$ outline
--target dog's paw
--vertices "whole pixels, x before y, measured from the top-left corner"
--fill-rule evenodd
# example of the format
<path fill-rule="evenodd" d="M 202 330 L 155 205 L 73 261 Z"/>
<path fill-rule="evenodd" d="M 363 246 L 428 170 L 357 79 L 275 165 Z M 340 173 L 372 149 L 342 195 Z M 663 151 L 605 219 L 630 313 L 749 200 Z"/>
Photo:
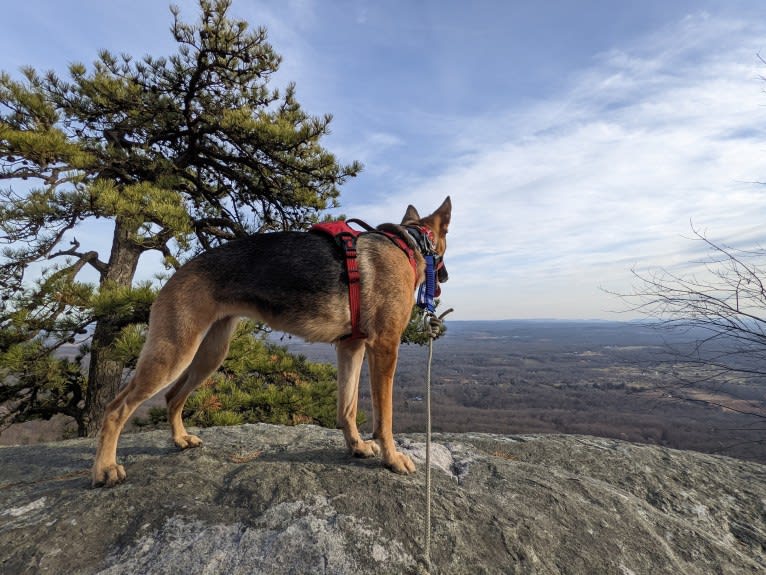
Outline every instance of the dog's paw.
<path fill-rule="evenodd" d="M 203 442 L 198 436 L 188 434 L 173 438 L 176 446 L 183 450 L 197 447 L 201 446 Z"/>
<path fill-rule="evenodd" d="M 124 481 L 126 478 L 126 473 L 123 466 L 115 463 L 104 467 L 93 466 L 92 475 L 92 487 L 113 487 Z"/>
<path fill-rule="evenodd" d="M 380 448 L 377 442 L 373 440 L 369 440 L 365 441 L 360 441 L 351 448 L 351 453 L 353 457 L 362 458 L 370 458 L 378 456 L 380 453 Z"/>
<path fill-rule="evenodd" d="M 409 456 L 399 452 L 394 452 L 393 455 L 384 462 L 385 467 L 396 473 L 407 475 L 415 472 L 416 468 Z"/>

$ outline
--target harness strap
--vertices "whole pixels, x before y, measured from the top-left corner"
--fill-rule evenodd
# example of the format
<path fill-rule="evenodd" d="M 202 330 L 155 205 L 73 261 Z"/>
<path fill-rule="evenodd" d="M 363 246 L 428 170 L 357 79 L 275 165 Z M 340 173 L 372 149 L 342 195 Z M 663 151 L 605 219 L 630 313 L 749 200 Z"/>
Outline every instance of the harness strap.
<path fill-rule="evenodd" d="M 342 339 L 363 339 L 368 336 L 360 329 L 361 305 L 361 279 L 358 265 L 356 244 L 358 236 L 364 233 L 373 233 L 380 234 L 387 238 L 405 253 L 412 268 L 414 276 L 413 289 L 417 288 L 418 280 L 417 258 L 413 247 L 400 235 L 384 229 L 377 229 L 358 219 L 351 219 L 344 221 L 325 222 L 314 224 L 309 230 L 313 232 L 319 232 L 329 235 L 334 238 L 343 252 L 349 287 L 349 302 L 352 328 L 352 332 Z M 429 256 L 431 260 L 431 284 L 436 286 L 436 279 L 434 263 L 434 257 L 425 255 L 428 269 Z M 348 223 L 354 223 L 364 228 L 367 232 L 361 232 L 350 227 Z M 434 294 L 433 287 L 427 293 Z M 427 284 L 429 275 L 427 270 L 426 279 Z M 433 303 L 433 294 L 431 299 Z"/>
<path fill-rule="evenodd" d="M 400 249 L 407 255 L 410 264 L 413 270 L 414 276 L 414 283 L 413 290 L 417 285 L 418 276 L 417 269 L 417 260 L 415 256 L 415 251 L 409 246 L 405 240 L 398 236 L 389 232 L 381 231 L 377 231 L 387 237 Z"/>
<path fill-rule="evenodd" d="M 367 337 L 360 327 L 361 305 L 360 275 L 358 266 L 356 244 L 356 237 L 351 233 L 343 233 L 338 238 L 345 255 L 346 268 L 349 284 L 349 302 L 351 315 L 352 331 L 349 339 L 363 339 Z"/>
<path fill-rule="evenodd" d="M 329 235 L 336 241 L 344 255 L 344 261 L 348 282 L 349 298 L 352 332 L 343 338 L 358 339 L 363 339 L 367 337 L 360 327 L 361 307 L 361 289 L 360 282 L 361 278 L 359 270 L 357 258 L 356 239 L 362 232 L 353 229 L 344 221 L 315 223 L 310 229 L 311 232 L 319 232 Z"/>
<path fill-rule="evenodd" d="M 413 270 L 414 276 L 414 290 L 417 286 L 418 275 L 417 262 L 415 251 L 411 246 L 404 238 L 388 229 L 395 229 L 398 227 L 389 224 L 385 224 L 376 229 L 363 221 L 358 219 L 353 218 L 345 221 L 350 223 L 354 223 L 364 228 L 367 232 L 372 233 L 381 234 L 387 238 L 405 253 Z"/>

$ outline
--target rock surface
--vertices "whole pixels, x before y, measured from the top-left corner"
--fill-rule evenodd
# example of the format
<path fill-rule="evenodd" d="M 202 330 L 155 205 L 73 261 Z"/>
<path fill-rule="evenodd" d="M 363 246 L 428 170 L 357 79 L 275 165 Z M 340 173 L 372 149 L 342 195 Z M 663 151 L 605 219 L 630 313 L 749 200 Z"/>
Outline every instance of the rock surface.
<path fill-rule="evenodd" d="M 383 469 L 377 460 L 353 460 L 345 454 L 340 431 L 312 427 L 246 426 L 197 430 L 206 445 L 179 453 L 164 430 L 124 435 L 118 452 L 128 474 L 127 483 L 110 490 L 90 489 L 88 471 L 95 446 L 92 440 L 74 440 L 40 445 L 0 448 L 0 574 L 121 574 L 374 574 L 423 572 L 425 498 L 422 436 L 403 436 L 400 446 L 420 464 L 418 474 L 400 477 Z M 739 460 L 581 436 L 500 436 L 480 434 L 435 434 L 433 450 L 432 573 L 607 574 L 750 574 L 766 572 L 766 466 Z"/>

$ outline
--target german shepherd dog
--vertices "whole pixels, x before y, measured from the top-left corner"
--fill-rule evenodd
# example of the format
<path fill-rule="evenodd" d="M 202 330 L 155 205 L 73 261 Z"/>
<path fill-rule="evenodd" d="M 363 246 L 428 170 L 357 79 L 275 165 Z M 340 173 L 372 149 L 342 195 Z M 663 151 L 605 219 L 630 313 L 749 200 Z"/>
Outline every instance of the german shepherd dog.
<path fill-rule="evenodd" d="M 116 450 L 121 429 L 138 406 L 172 382 L 166 398 L 173 441 L 181 450 L 202 445 L 199 438 L 186 432 L 181 412 L 188 396 L 217 369 L 227 355 L 230 337 L 241 316 L 264 321 L 275 330 L 287 332 L 313 342 L 330 342 L 336 345 L 338 362 L 337 426 L 342 429 L 349 452 L 358 457 L 382 456 L 383 465 L 397 473 L 410 474 L 416 469 L 410 458 L 396 450 L 392 432 L 392 393 L 401 335 L 407 326 L 414 303 L 414 287 L 424 281 L 425 260 L 405 226 L 426 227 L 433 235 L 433 250 L 443 257 L 451 214 L 451 202 L 448 196 L 438 209 L 423 219 L 412 205 L 408 207 L 400 226 L 384 225 L 388 230 L 395 229 L 414 248 L 417 268 L 415 273 L 406 254 L 383 234 L 371 233 L 360 235 L 357 240 L 361 310 L 359 325 L 366 338 L 345 338 L 352 330 L 348 283 L 343 255 L 330 235 L 306 232 L 279 232 L 258 234 L 228 243 L 197 256 L 179 269 L 160 291 L 152 307 L 146 341 L 131 380 L 106 408 L 92 472 L 92 486 L 115 486 L 126 478 L 124 467 L 116 462 Z M 356 425 L 359 379 L 365 352 L 368 356 L 373 402 L 373 440 L 362 440 Z M 439 280 L 446 281 L 446 269 L 441 268 Z"/>

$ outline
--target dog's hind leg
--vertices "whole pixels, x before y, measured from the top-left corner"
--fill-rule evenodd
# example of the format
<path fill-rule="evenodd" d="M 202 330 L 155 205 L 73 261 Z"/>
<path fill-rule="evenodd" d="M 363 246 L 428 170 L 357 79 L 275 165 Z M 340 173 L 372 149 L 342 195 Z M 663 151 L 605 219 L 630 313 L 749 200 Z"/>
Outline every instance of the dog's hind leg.
<path fill-rule="evenodd" d="M 393 393 L 393 382 L 398 355 L 399 339 L 390 337 L 386 340 L 379 340 L 368 347 L 368 351 L 374 416 L 374 430 L 373 437 L 380 445 L 384 465 L 396 473 L 407 474 L 415 471 L 415 466 L 408 456 L 397 451 L 393 439 L 392 425 Z"/>
<path fill-rule="evenodd" d="M 349 451 L 353 456 L 366 458 L 376 456 L 380 450 L 378 444 L 374 441 L 366 441 L 361 438 L 356 424 L 358 400 L 359 380 L 365 352 L 365 346 L 363 340 L 343 340 L 337 343 L 338 377 L 337 426 L 343 430 L 345 440 Z"/>
<path fill-rule="evenodd" d="M 171 317 L 156 318 L 150 322 L 150 328 L 146 343 L 139 359 L 134 376 L 127 385 L 106 408 L 99 436 L 96 456 L 92 470 L 92 486 L 113 486 L 123 481 L 126 476 L 124 468 L 116 462 L 116 452 L 119 436 L 125 424 L 138 406 L 180 375 L 191 362 L 209 324 L 200 318 L 196 325 L 185 325 L 183 330 Z"/>
<path fill-rule="evenodd" d="M 188 434 L 183 423 L 182 416 L 183 407 L 189 395 L 213 373 L 221 364 L 228 353 L 230 338 L 239 320 L 234 317 L 228 317 L 217 321 L 212 325 L 205 336 L 189 366 L 165 395 L 174 444 L 183 449 L 200 446 L 203 442 L 196 436 Z"/>

